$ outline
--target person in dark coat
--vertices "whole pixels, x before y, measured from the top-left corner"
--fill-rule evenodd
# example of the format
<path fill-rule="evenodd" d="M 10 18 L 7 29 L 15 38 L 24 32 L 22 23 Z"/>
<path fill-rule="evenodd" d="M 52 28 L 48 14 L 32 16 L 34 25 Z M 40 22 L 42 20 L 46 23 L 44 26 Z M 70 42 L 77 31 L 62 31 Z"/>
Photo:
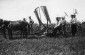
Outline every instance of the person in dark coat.
<path fill-rule="evenodd" d="M 33 34 L 33 26 L 34 22 L 31 18 L 31 16 L 29 16 L 29 20 L 30 28 L 31 28 L 30 33 Z"/>
<path fill-rule="evenodd" d="M 75 36 L 77 32 L 77 22 L 76 15 L 71 15 L 71 32 L 72 36 Z"/>

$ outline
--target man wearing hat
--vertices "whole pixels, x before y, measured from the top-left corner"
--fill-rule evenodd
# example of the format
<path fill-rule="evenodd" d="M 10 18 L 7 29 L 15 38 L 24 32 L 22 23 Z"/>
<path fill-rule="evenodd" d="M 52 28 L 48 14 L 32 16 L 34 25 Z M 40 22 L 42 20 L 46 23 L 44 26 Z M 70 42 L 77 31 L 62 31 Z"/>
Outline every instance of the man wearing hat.
<path fill-rule="evenodd" d="M 23 21 L 26 21 L 25 17 L 24 19 L 23 17 Z"/>
<path fill-rule="evenodd" d="M 54 37 L 55 35 L 56 37 L 56 32 L 59 31 L 59 33 L 62 28 L 61 25 L 62 21 L 61 23 L 61 17 L 56 17 L 56 20 L 57 22 L 52 33 Z"/>
<path fill-rule="evenodd" d="M 72 36 L 75 36 L 77 32 L 77 22 L 76 15 L 71 15 L 71 32 Z"/>
<path fill-rule="evenodd" d="M 31 18 L 31 16 L 29 16 L 29 23 L 31 28 L 30 33 L 33 34 L 33 26 L 34 22 Z"/>

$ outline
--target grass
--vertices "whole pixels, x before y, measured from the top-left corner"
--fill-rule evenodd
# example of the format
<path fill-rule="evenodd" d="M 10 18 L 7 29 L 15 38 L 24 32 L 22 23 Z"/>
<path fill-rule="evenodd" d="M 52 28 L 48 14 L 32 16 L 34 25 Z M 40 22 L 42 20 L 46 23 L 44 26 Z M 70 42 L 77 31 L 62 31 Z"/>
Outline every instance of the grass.
<path fill-rule="evenodd" d="M 85 55 L 84 51 L 85 53 L 85 37 L 72 37 L 74 38 L 70 37 L 68 38 L 48 38 L 34 39 L 23 39 L 9 40 L 5 40 L 1 42 L 0 43 L 0 55 Z"/>

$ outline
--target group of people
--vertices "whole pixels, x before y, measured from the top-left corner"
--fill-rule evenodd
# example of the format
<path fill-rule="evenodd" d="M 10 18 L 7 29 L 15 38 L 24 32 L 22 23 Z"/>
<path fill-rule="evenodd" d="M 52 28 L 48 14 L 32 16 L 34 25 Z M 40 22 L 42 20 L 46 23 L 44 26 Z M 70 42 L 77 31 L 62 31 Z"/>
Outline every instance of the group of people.
<path fill-rule="evenodd" d="M 59 34 L 62 30 L 62 34 L 66 35 L 66 22 L 65 17 L 56 17 L 56 20 L 57 22 L 52 33 L 55 37 L 56 35 L 56 33 L 59 32 Z M 71 16 L 71 22 L 70 20 L 71 26 L 71 32 L 72 36 L 75 36 L 77 32 L 77 21 L 76 16 L 77 15 L 73 14 Z"/>
<path fill-rule="evenodd" d="M 66 29 L 65 26 L 66 22 L 65 17 L 56 17 L 56 19 L 57 23 L 55 24 L 54 29 L 52 33 L 55 37 L 57 32 L 60 33 L 62 30 L 62 32 L 64 35 L 66 30 L 64 29 Z"/>
<path fill-rule="evenodd" d="M 34 27 L 33 26 L 34 22 L 31 17 L 30 15 L 29 17 L 29 23 L 27 22 L 25 18 L 23 18 L 23 21 L 19 20 L 20 21 L 11 21 L 0 19 L 0 30 L 4 35 L 5 39 L 6 37 L 6 30 L 8 30 L 8 33 L 10 37 L 8 38 L 12 39 L 12 31 L 16 31 L 19 30 L 23 33 L 26 34 L 27 37 L 28 32 L 30 32 L 30 34 L 33 34 L 33 29 Z M 65 17 L 56 17 L 56 21 L 57 21 L 56 25 L 55 25 L 52 33 L 55 37 L 58 31 L 60 33 L 61 32 L 66 35 L 66 29 L 65 25 L 66 27 L 66 22 Z M 70 21 L 71 25 L 71 32 L 72 36 L 75 36 L 77 32 L 77 22 L 76 15 L 72 14 L 74 15 L 71 15 L 71 23 Z M 44 29 L 46 29 L 45 27 Z M 30 30 L 31 31 L 29 31 L 29 30 Z M 39 31 L 39 33 L 40 33 L 40 32 Z M 44 33 L 44 32 L 43 31 L 43 33 Z"/>
<path fill-rule="evenodd" d="M 56 17 L 56 19 L 57 23 L 55 24 L 54 29 L 52 33 L 55 37 L 56 35 L 56 33 L 59 32 L 60 34 L 60 32 L 65 35 L 66 35 L 66 22 L 67 24 L 65 17 Z M 71 28 L 71 32 L 72 36 L 75 36 L 77 32 L 77 21 L 76 16 L 77 15 L 73 14 L 71 16 L 71 22 L 70 20 Z M 29 23 L 31 28 L 30 31 L 31 35 L 33 32 L 33 26 L 34 22 L 31 18 L 31 15 L 29 18 Z M 24 19 L 23 19 L 24 21 L 26 20 Z"/>
<path fill-rule="evenodd" d="M 29 21 L 30 29 L 30 33 L 33 34 L 33 26 L 34 22 L 31 17 L 30 15 L 29 17 Z M 23 20 L 24 21 L 26 22 L 26 19 L 24 17 Z"/>

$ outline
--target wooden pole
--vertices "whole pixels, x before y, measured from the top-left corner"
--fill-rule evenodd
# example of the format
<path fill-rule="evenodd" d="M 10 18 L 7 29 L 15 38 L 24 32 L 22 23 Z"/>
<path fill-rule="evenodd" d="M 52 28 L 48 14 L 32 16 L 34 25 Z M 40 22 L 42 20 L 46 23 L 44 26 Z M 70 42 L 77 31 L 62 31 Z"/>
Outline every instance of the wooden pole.
<path fill-rule="evenodd" d="M 48 32 L 48 19 L 47 21 L 47 34 Z"/>

